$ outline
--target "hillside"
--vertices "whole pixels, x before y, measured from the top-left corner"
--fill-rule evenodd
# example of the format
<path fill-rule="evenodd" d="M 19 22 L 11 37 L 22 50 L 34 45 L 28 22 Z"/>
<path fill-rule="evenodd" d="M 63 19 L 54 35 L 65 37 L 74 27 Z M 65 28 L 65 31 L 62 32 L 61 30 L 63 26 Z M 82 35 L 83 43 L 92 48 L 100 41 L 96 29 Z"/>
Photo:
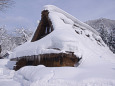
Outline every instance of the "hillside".
<path fill-rule="evenodd" d="M 100 35 L 105 43 L 109 46 L 110 50 L 112 50 L 115 54 L 115 20 L 112 20 L 104 18 L 99 18 L 101 19 L 91 20 L 87 21 L 86 23 L 92 27 L 100 33 Z"/>

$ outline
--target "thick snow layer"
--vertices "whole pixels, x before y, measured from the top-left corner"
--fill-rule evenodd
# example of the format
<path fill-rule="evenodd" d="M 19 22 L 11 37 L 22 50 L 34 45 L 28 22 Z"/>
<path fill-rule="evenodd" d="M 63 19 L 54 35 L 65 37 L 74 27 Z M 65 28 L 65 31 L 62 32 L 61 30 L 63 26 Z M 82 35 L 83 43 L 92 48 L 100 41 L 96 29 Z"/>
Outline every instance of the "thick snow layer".
<path fill-rule="evenodd" d="M 53 5 L 46 5 L 45 7 L 44 5 L 44 10 L 48 10 L 50 12 L 57 12 L 62 14 L 66 16 L 66 18 L 71 19 L 71 21 L 77 25 L 78 27 L 82 28 L 87 29 L 98 35 L 98 32 L 88 25 L 75 18 L 75 17 L 71 15 L 59 8 Z M 72 24 L 72 23 L 71 22 L 71 24 Z"/>
<path fill-rule="evenodd" d="M 0 59 L 0 86 L 21 86 L 21 84 L 13 79 L 13 78 L 15 71 L 13 70 L 11 70 L 8 68 L 6 66 L 9 61 L 9 59 Z M 9 66 L 11 66 L 10 64 Z"/>
<path fill-rule="evenodd" d="M 114 60 L 112 61 L 105 59 L 104 60 L 101 56 L 99 61 L 98 59 L 99 62 L 93 64 L 89 63 L 86 63 L 90 65 L 86 65 L 82 63 L 80 66 L 76 67 L 46 67 L 42 65 L 36 66 L 30 66 L 24 67 L 17 71 L 16 72 L 13 70 L 8 69 L 5 65 L 7 65 L 9 61 L 8 59 L 0 59 L 0 86 L 115 86 L 115 62 Z"/>
<path fill-rule="evenodd" d="M 106 64 L 101 63 L 97 65 L 92 65 L 89 67 L 51 67 L 53 68 L 49 67 L 45 67 L 41 65 L 34 67 L 36 66 L 31 66 L 25 67 L 21 69 L 15 73 L 14 79 L 20 82 L 24 86 L 39 86 L 37 85 L 42 86 L 115 86 L 115 62 L 114 64 L 108 63 L 110 64 L 106 63 Z"/>

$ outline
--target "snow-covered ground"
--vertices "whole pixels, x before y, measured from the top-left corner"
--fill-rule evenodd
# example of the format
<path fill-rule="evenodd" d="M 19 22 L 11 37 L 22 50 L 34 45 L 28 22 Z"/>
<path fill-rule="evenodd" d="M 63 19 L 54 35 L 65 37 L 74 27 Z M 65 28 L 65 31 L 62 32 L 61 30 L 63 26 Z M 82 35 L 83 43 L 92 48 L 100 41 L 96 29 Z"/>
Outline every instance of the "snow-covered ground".
<path fill-rule="evenodd" d="M 9 59 L 0 59 L 0 86 L 21 86 L 21 84 L 13 79 L 13 78 L 15 71 L 14 70 L 10 70 L 7 66 L 7 65 L 9 61 Z"/>
<path fill-rule="evenodd" d="M 81 66 L 75 67 L 46 67 L 42 65 L 36 66 L 30 66 L 24 67 L 17 71 L 16 72 L 13 70 L 8 69 L 7 66 L 6 66 L 9 60 L 7 59 L 0 60 L 0 86 L 115 86 L 115 63 L 111 62 L 110 63 L 107 59 L 106 61 L 104 60 L 100 63 L 99 61 L 98 64 L 91 64 L 88 66 L 82 64 Z M 102 58 L 99 59 L 102 60 Z"/>

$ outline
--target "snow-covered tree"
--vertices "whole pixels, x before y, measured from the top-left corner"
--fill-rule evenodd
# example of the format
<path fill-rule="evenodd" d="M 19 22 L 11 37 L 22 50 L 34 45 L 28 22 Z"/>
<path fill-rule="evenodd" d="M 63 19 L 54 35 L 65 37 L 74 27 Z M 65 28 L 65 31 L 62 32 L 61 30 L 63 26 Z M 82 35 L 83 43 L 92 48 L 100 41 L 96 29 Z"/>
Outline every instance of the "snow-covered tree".
<path fill-rule="evenodd" d="M 109 36 L 109 46 L 111 50 L 115 53 L 115 29 L 114 27 L 111 31 L 110 35 Z"/>
<path fill-rule="evenodd" d="M 30 29 L 25 29 L 22 27 L 23 28 L 19 28 L 15 30 L 15 34 L 19 37 L 22 37 L 20 38 L 24 41 L 22 42 L 27 42 L 31 36 L 32 35 L 32 31 L 28 30 Z"/>
<path fill-rule="evenodd" d="M 1 27 L 0 30 L 0 39 L 1 51 L 2 49 L 0 56 L 0 57 L 4 56 L 7 52 L 11 51 L 18 46 L 24 43 L 31 37 L 32 33 L 33 32 L 27 29 L 21 28 L 23 29 L 16 29 L 14 32 L 16 33 L 9 33 L 11 34 L 7 33 L 7 29 L 6 31 L 5 27 Z"/>
<path fill-rule="evenodd" d="M 107 44 L 111 51 L 113 51 L 115 54 L 115 20 L 106 19 L 104 18 L 99 18 L 101 19 L 87 21 L 86 23 L 88 24 L 99 32 L 101 37 L 102 37 L 103 41 Z"/>

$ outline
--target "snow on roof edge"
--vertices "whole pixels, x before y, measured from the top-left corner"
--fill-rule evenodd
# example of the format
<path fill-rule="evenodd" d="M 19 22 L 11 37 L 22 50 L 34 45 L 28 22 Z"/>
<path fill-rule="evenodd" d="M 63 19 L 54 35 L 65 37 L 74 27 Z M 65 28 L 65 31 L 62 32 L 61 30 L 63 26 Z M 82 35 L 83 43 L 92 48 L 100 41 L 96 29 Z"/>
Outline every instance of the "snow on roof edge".
<path fill-rule="evenodd" d="M 64 14 L 65 16 L 73 21 L 74 21 L 74 23 L 87 29 L 91 31 L 97 35 L 99 35 L 99 33 L 93 28 L 85 23 L 82 22 L 75 17 L 71 15 L 63 10 L 53 5 L 45 5 L 43 9 L 44 10 L 48 10 L 49 12 L 53 11 L 54 12 L 58 12 Z"/>

